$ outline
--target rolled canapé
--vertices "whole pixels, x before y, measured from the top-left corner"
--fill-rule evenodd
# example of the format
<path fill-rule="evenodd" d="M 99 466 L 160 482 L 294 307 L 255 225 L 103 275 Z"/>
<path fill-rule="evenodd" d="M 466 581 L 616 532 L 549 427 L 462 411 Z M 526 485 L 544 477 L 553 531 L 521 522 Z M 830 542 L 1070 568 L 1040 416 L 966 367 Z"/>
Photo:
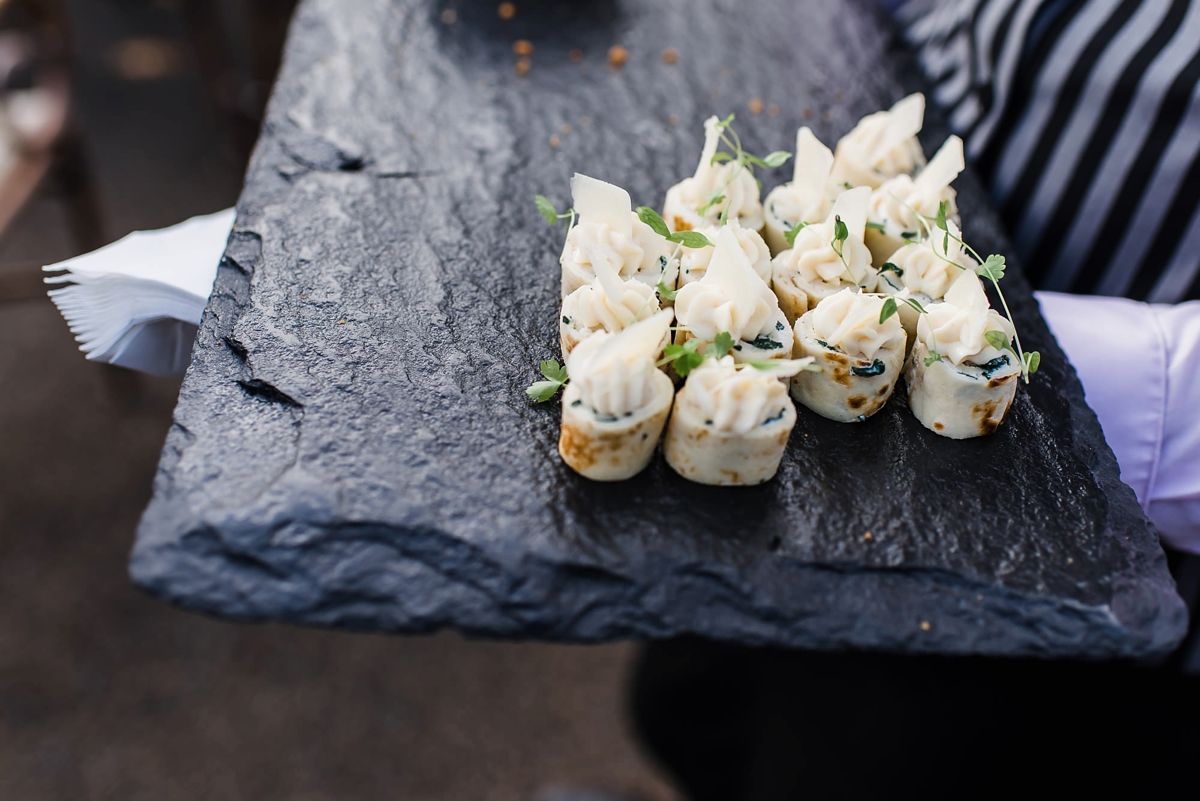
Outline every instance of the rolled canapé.
<path fill-rule="evenodd" d="M 773 257 L 790 247 L 786 238 L 788 231 L 802 223 L 812 224 L 824 221 L 833 206 L 829 190 L 829 177 L 833 162 L 833 153 L 805 126 L 797 131 L 793 178 L 791 182 L 777 187 L 769 193 L 763 205 L 765 222 L 764 237 Z"/>
<path fill-rule="evenodd" d="M 679 260 L 671 258 L 674 246 L 637 217 L 633 211 L 629 194 L 623 188 L 576 173 L 571 182 L 574 208 L 579 218 L 566 237 L 560 260 L 562 271 L 561 295 L 564 299 L 574 291 L 593 282 L 602 264 L 624 281 L 635 280 L 654 288 L 660 281 L 670 288 L 676 287 Z"/>
<path fill-rule="evenodd" d="M 595 265 L 596 277 L 591 283 L 575 290 L 563 300 L 559 318 L 560 344 L 563 356 L 567 357 L 578 344 L 589 336 L 598 332 L 614 334 L 624 330 L 635 322 L 651 317 L 660 310 L 658 295 L 654 289 L 639 281 L 622 281 L 607 262 L 598 261 Z M 669 344 L 670 332 L 662 346 Z"/>
<path fill-rule="evenodd" d="M 937 301 L 941 301 L 952 284 L 965 271 L 972 271 L 978 266 L 961 245 L 959 227 L 951 220 L 947 221 L 950 236 L 935 230 L 935 236 L 905 246 L 893 253 L 889 259 L 878 266 L 877 291 L 897 295 L 899 316 L 908 338 L 908 350 L 911 351 L 916 341 L 916 329 L 919 312 L 903 299 L 913 298 L 924 308 Z"/>
<path fill-rule="evenodd" d="M 872 193 L 868 211 L 868 226 L 865 232 L 865 242 L 871 252 L 874 265 L 881 265 L 900 248 L 921 238 L 928 226 L 917 215 L 927 218 L 935 218 L 940 204 L 944 201 L 948 207 L 947 217 L 957 221 L 956 191 L 950 186 L 965 167 L 962 141 L 956 136 L 950 136 L 928 164 L 920 172 L 915 179 L 907 175 L 900 175 L 887 181 Z"/>
<path fill-rule="evenodd" d="M 790 325 L 820 301 L 848 287 L 873 290 L 877 274 L 871 267 L 870 253 L 862 240 L 870 191 L 866 186 L 844 191 L 839 195 L 828 218 L 823 223 L 806 226 L 796 234 L 793 247 L 778 254 L 772 261 L 772 288 Z M 838 243 L 835 234 L 838 220 L 846 226 L 848 236 L 844 242 Z"/>
<path fill-rule="evenodd" d="M 810 371 L 799 372 L 791 381 L 791 394 L 798 402 L 826 418 L 841 422 L 861 422 L 878 412 L 892 395 L 903 366 L 905 350 L 905 333 L 895 314 L 880 324 L 881 314 L 885 300 L 883 296 L 862 294 L 846 289 L 826 299 L 798 320 L 795 327 L 796 343 L 794 353 L 796 357 L 812 357 L 820 372 Z"/>
<path fill-rule="evenodd" d="M 666 194 L 662 217 L 671 231 L 699 230 L 707 226 L 720 224 L 722 215 L 728 220 L 737 219 L 743 228 L 757 232 L 762 229 L 764 221 L 759 186 L 751 171 L 736 161 L 712 164 L 718 151 L 721 135 L 720 120 L 714 115 L 704 122 L 705 142 L 697 169 L 694 175 L 671 187 Z M 719 196 L 724 198 L 719 203 L 709 203 L 710 199 Z"/>
<path fill-rule="evenodd" d="M 762 237 L 756 232 L 742 227 L 736 218 L 730 220 L 725 227 L 731 230 L 755 271 L 766 285 L 771 285 L 771 252 Z M 711 262 L 715 247 L 704 247 L 700 248 L 685 248 L 680 257 L 679 278 L 678 287 L 701 280 L 707 272 L 708 267 Z M 711 241 L 715 242 L 723 226 L 707 226 L 699 230 Z"/>
<path fill-rule="evenodd" d="M 650 461 L 672 406 L 674 386 L 670 378 L 655 366 L 664 334 L 668 332 L 673 315 L 670 310 L 665 310 L 616 334 L 596 333 L 580 343 L 567 359 L 569 382 L 563 394 L 559 453 L 568 466 L 589 479 L 600 481 L 617 481 L 627 479 L 642 471 Z"/>
<path fill-rule="evenodd" d="M 1010 343 L 1014 332 L 1010 322 L 988 307 L 987 299 L 979 280 L 973 272 L 965 271 L 948 290 L 944 302 L 931 305 L 918 321 L 918 338 L 905 372 L 910 409 L 923 425 L 938 434 L 957 440 L 992 434 L 1005 419 L 1015 396 L 1022 370 L 1014 353 L 994 347 L 985 337 L 988 331 L 1000 332 Z"/>
<path fill-rule="evenodd" d="M 764 369 L 747 365 L 739 368 L 732 357 L 719 360 L 709 359 L 690 373 L 687 382 L 677 396 L 664 444 L 664 455 L 669 465 L 680 475 L 692 481 L 708 485 L 745 486 L 763 483 L 776 474 L 787 442 L 796 419 L 795 409 L 780 378 L 785 378 L 803 369 L 809 360 L 778 362 Z"/>
<path fill-rule="evenodd" d="M 925 102 L 923 94 L 916 93 L 900 100 L 888 110 L 867 115 L 837 143 L 830 181 L 837 185 L 866 186 L 874 189 L 890 178 L 902 174 L 911 174 L 925 164 L 925 158 L 917 137 L 923 125 Z"/>
<path fill-rule="evenodd" d="M 718 233 L 713 255 L 705 275 L 701 280 L 684 286 L 678 291 L 675 308 L 680 328 L 676 336 L 676 344 L 683 344 L 693 338 L 700 340 L 703 346 L 714 341 L 718 334 L 727 332 L 735 339 L 732 356 L 739 362 L 785 359 L 790 358 L 792 347 L 792 333 L 773 293 L 754 270 L 749 259 L 729 226 L 723 226 Z"/>

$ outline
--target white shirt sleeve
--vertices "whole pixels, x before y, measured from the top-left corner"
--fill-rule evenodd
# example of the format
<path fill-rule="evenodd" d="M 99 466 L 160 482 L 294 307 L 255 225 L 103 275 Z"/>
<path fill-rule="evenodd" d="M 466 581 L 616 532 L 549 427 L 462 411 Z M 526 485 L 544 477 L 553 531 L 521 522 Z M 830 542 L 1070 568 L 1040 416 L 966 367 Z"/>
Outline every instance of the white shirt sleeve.
<path fill-rule="evenodd" d="M 1035 293 L 1050 328 L 1077 371 L 1091 408 L 1095 411 L 1121 468 L 1121 479 L 1133 488 L 1142 506 L 1168 545 L 1179 550 L 1200 554 L 1200 301 L 1170 305 L 1148 304 L 1119 298 L 1041 292 Z"/>

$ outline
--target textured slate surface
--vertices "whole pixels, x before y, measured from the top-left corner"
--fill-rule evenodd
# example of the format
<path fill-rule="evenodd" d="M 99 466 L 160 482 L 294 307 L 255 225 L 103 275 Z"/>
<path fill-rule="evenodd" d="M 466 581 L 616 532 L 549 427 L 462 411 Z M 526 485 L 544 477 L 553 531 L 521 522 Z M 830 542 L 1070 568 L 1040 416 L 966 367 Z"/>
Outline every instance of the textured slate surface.
<path fill-rule="evenodd" d="M 539 359 L 556 355 L 560 230 L 550 230 L 531 204 L 535 191 L 568 205 L 568 178 L 576 169 L 627 186 L 636 202 L 659 206 L 668 185 L 695 169 L 704 116 L 735 110 L 749 150 L 787 148 L 802 121 L 831 143 L 860 117 L 901 97 L 900 66 L 868 3 L 718 2 L 519 4 L 515 21 L 501 22 L 492 3 L 460 3 L 455 26 L 439 22 L 442 6 L 409 0 L 358 2 L 352 15 L 336 0 L 307 0 L 298 13 L 265 130 L 252 162 L 235 229 L 206 314 L 130 564 L 136 583 L 177 604 L 230 617 L 393 631 L 426 631 L 447 625 L 488 636 L 589 640 L 696 633 L 751 644 L 1005 654 L 1108 656 L 1162 653 L 1182 635 L 1185 619 L 1152 529 L 1125 485 L 1077 382 L 1016 269 L 1005 280 L 1025 341 L 1043 352 L 1043 368 L 997 435 L 976 441 L 952 442 L 922 429 L 899 398 L 865 424 L 844 427 L 802 412 L 777 480 L 757 488 L 713 490 L 679 480 L 661 460 L 632 482 L 601 486 L 576 477 L 556 457 L 559 410 L 524 399 Z M 982 195 L 968 176 L 960 189 L 968 236 L 986 252 L 1004 247 Z M 512 41 L 534 42 L 532 71 L 516 77 Z M 608 70 L 603 54 L 615 42 L 628 47 L 629 64 Z M 775 116 L 744 111 L 754 96 L 780 108 Z M 658 55 L 668 45 L 681 51 L 673 67 Z M 930 153 L 942 135 L 934 121 L 925 140 Z M 766 189 L 787 178 L 781 170 L 763 176 Z M 587 54 L 581 65 L 567 59 L 573 47 Z"/>

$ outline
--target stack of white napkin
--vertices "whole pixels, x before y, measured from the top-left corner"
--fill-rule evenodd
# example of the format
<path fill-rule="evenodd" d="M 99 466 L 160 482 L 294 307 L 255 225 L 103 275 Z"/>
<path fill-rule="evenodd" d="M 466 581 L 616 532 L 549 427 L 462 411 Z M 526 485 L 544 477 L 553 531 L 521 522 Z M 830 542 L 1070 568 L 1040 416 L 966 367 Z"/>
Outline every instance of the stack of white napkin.
<path fill-rule="evenodd" d="M 88 358 L 158 375 L 181 375 L 189 364 L 192 344 L 216 276 L 217 268 L 234 221 L 234 208 L 209 215 L 193 218 L 172 227 L 152 232 L 135 232 L 97 251 L 42 268 L 48 272 L 66 272 L 45 278 L 47 284 L 70 284 L 49 292 Z"/>

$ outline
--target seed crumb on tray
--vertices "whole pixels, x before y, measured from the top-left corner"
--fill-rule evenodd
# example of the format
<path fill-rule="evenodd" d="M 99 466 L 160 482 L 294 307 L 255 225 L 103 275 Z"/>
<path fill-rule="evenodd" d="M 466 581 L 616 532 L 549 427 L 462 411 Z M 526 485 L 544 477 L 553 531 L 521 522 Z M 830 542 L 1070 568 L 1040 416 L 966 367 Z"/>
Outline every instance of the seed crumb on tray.
<path fill-rule="evenodd" d="M 497 11 L 499 17 L 504 20 L 510 20 L 514 18 L 516 14 L 516 8 L 514 3 L 508 2 L 503 2 L 498 6 Z"/>
<path fill-rule="evenodd" d="M 627 62 L 628 54 L 626 48 L 620 45 L 613 45 L 608 52 L 608 64 L 610 68 L 617 69 L 621 67 Z"/>

